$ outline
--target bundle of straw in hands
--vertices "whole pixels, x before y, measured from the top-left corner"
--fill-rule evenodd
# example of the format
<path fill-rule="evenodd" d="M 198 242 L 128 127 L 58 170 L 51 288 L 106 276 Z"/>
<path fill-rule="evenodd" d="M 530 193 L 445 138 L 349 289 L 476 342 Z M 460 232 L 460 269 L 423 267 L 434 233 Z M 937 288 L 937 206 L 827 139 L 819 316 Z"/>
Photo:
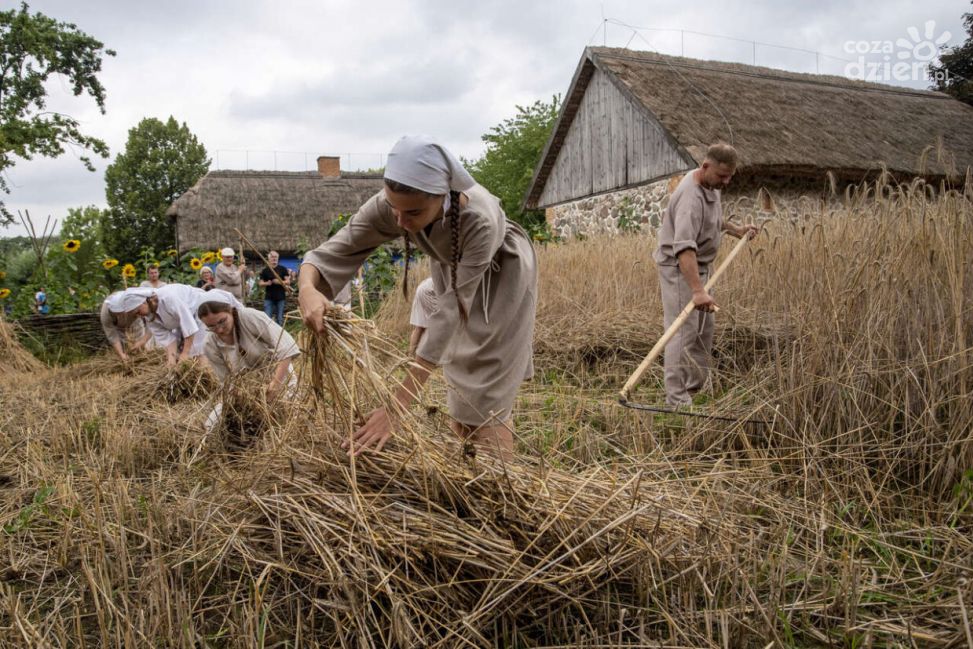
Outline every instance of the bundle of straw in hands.
<path fill-rule="evenodd" d="M 341 307 L 333 306 L 324 313 L 324 330 L 319 334 L 306 329 L 300 336 L 300 346 L 306 356 L 300 381 L 303 386 L 308 384 L 318 406 L 332 412 L 332 424 L 336 430 L 349 434 L 364 424 L 368 413 L 382 405 L 395 411 L 396 402 L 393 397 L 394 371 L 408 361 L 395 346 L 378 332 L 371 320 L 364 319 Z"/>

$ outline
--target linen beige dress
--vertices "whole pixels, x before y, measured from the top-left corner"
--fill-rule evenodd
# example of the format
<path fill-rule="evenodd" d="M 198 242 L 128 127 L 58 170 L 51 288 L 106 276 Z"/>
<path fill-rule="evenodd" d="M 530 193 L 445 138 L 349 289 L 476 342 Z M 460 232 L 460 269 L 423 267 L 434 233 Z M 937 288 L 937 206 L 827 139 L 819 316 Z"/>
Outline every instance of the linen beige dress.
<path fill-rule="evenodd" d="M 263 312 L 246 307 L 237 311 L 240 323 L 238 339 L 235 344 L 226 344 L 221 342 L 216 334 L 208 331 L 204 347 L 204 353 L 218 379 L 223 382 L 233 373 L 277 363 L 284 360 L 297 358 L 300 351 L 292 336 Z M 208 415 L 203 426 L 207 432 L 212 431 L 220 421 L 223 403 L 219 401 Z M 296 376 L 292 367 L 285 394 L 292 395 L 296 387 Z"/>
<path fill-rule="evenodd" d="M 437 305 L 430 315 L 427 330 L 418 347 L 417 356 L 442 367 L 448 385 L 447 406 L 451 417 L 468 426 L 495 425 L 508 419 L 520 384 L 533 375 L 532 344 L 536 307 L 537 265 L 533 248 L 523 228 L 506 218 L 497 198 L 478 184 L 465 192 L 470 202 L 460 213 L 460 252 L 455 293 L 450 284 L 450 231 L 447 218 L 438 219 L 422 231 L 409 236 L 411 241 L 431 259 L 431 274 Z M 329 299 L 350 280 L 371 252 L 382 243 L 407 234 L 398 227 L 382 190 L 366 202 L 343 229 L 318 248 L 305 254 L 304 263 L 314 265 L 324 280 L 320 288 Z M 468 313 L 468 322 L 463 325 L 456 302 L 457 293 Z"/>
<path fill-rule="evenodd" d="M 221 343 L 216 335 L 211 332 L 207 332 L 204 353 L 218 378 L 223 381 L 232 373 L 294 358 L 299 355 L 300 351 L 292 336 L 263 312 L 248 307 L 237 311 L 240 323 L 238 340 L 234 346 Z"/>

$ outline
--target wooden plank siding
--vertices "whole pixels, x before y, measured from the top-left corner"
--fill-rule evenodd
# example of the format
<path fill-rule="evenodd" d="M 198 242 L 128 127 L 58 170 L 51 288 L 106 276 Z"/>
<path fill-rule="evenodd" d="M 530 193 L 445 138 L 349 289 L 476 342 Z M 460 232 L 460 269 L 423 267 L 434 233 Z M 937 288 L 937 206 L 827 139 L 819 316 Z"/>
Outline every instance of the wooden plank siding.
<path fill-rule="evenodd" d="M 537 203 L 541 208 L 593 195 L 644 183 L 685 171 L 688 165 L 658 122 L 621 90 L 606 72 L 596 69 L 588 83 Z"/>

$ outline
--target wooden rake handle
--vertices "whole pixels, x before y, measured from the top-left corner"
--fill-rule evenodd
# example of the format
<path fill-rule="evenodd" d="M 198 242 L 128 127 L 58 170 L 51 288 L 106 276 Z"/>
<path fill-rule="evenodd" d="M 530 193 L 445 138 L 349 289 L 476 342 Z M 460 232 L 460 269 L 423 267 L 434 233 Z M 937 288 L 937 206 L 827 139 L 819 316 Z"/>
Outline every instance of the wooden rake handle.
<path fill-rule="evenodd" d="M 271 271 L 275 278 L 279 280 L 286 292 L 294 293 L 294 289 L 290 286 L 283 283 L 284 281 L 266 259 L 246 236 L 238 229 L 234 228 L 234 231 L 241 237 L 241 260 L 243 257 L 243 242 L 246 242 L 266 265 Z"/>
<path fill-rule="evenodd" d="M 693 301 L 691 300 L 654 346 L 625 384 L 619 394 L 619 399 L 622 404 L 627 403 L 629 394 L 637 385 L 648 368 L 656 359 L 669 341 L 686 321 L 695 308 Z M 704 288 L 709 291 L 721 275 L 747 243 L 750 237 L 745 234 L 739 241 L 728 256 L 716 269 L 706 283 Z"/>

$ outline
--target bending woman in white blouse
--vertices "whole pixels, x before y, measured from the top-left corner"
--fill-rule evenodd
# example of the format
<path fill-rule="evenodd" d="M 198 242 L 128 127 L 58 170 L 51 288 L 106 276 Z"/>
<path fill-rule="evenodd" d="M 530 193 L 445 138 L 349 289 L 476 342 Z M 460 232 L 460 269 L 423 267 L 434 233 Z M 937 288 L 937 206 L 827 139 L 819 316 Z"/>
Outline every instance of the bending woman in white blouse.
<path fill-rule="evenodd" d="M 166 350 L 168 365 L 175 365 L 184 360 L 202 355 L 205 341 L 205 331 L 196 314 L 197 307 L 216 291 L 208 291 L 180 284 L 171 284 L 158 289 L 144 288 L 130 288 L 123 292 L 119 299 L 108 305 L 115 312 L 120 312 L 131 319 L 141 316 L 146 319 L 149 329 L 158 345 Z"/>

